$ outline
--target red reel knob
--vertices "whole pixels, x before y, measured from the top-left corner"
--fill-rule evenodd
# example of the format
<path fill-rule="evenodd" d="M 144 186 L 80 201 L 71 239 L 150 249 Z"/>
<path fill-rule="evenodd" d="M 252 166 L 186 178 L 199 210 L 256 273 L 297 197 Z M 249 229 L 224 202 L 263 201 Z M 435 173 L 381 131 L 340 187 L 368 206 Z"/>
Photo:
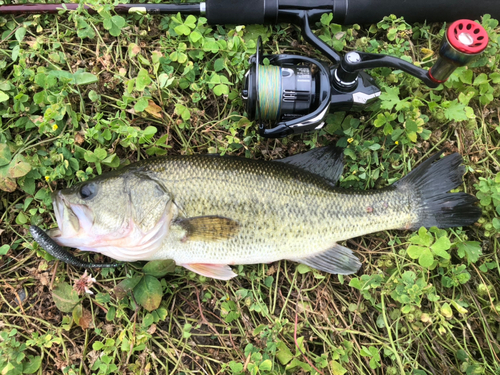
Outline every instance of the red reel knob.
<path fill-rule="evenodd" d="M 489 39 L 486 30 L 477 22 L 465 19 L 454 22 L 450 25 L 441 44 L 439 52 L 439 58 L 428 73 L 430 79 L 437 83 L 441 83 L 446 81 L 456 68 L 461 67 L 466 65 L 476 58 L 480 53 L 484 51 L 488 44 Z"/>
<path fill-rule="evenodd" d="M 486 30 L 477 22 L 465 19 L 454 21 L 447 30 L 447 37 L 450 45 L 462 53 L 471 54 L 477 54 L 483 52 L 486 47 L 487 47 L 489 39 Z"/>

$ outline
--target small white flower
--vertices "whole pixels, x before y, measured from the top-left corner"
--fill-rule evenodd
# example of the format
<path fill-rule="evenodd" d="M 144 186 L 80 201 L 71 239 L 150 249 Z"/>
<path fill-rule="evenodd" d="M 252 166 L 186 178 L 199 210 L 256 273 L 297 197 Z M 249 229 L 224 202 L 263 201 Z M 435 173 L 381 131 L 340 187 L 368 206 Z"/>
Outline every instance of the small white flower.
<path fill-rule="evenodd" d="M 95 281 L 96 283 L 96 279 L 87 274 L 87 270 L 85 270 L 84 274 L 77 280 L 75 282 L 74 286 L 74 290 L 76 290 L 78 294 L 82 294 L 86 293 L 91 295 L 94 294 L 90 289 L 92 286 Z"/>

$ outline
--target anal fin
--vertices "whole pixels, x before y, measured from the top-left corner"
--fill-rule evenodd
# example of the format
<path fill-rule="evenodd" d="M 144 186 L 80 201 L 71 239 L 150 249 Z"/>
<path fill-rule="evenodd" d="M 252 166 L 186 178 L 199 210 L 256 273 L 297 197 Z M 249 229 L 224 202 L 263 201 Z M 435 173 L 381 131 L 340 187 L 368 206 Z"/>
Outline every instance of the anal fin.
<path fill-rule="evenodd" d="M 182 266 L 191 271 L 204 276 L 216 279 L 224 280 L 228 280 L 238 275 L 233 272 L 229 265 L 216 264 L 196 263 L 192 263 L 190 264 L 181 264 Z"/>
<path fill-rule="evenodd" d="M 355 256 L 351 250 L 341 245 L 336 244 L 333 247 L 321 252 L 310 255 L 306 257 L 288 259 L 290 260 L 302 263 L 318 270 L 334 274 L 348 275 L 357 272 L 361 265 L 359 259 Z"/>

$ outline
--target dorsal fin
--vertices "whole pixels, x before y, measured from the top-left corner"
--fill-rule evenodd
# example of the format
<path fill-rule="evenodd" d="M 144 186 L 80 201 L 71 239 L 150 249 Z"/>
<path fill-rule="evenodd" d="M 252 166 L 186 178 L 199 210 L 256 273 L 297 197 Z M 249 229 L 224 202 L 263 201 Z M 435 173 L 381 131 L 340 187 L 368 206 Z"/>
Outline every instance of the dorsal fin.
<path fill-rule="evenodd" d="M 331 146 L 322 147 L 313 149 L 307 152 L 295 155 L 283 159 L 275 160 L 277 161 L 293 165 L 311 173 L 321 176 L 333 185 L 335 185 L 341 176 L 343 169 L 343 149 L 330 145 Z"/>

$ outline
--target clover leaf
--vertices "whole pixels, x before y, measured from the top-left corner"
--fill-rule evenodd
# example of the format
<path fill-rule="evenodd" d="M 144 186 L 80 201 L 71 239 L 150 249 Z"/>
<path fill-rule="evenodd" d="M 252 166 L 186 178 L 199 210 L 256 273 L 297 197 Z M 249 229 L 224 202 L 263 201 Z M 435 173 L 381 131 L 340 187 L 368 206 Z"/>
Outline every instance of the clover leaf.
<path fill-rule="evenodd" d="M 449 250 L 451 246 L 451 242 L 447 236 L 445 231 L 432 227 L 429 232 L 423 227 L 419 230 L 418 234 L 410 238 L 410 242 L 414 245 L 410 245 L 407 250 L 408 255 L 413 259 L 418 259 L 420 265 L 425 268 L 431 268 L 435 262 L 435 257 L 439 257 L 449 261 L 450 255 L 447 250 Z"/>

